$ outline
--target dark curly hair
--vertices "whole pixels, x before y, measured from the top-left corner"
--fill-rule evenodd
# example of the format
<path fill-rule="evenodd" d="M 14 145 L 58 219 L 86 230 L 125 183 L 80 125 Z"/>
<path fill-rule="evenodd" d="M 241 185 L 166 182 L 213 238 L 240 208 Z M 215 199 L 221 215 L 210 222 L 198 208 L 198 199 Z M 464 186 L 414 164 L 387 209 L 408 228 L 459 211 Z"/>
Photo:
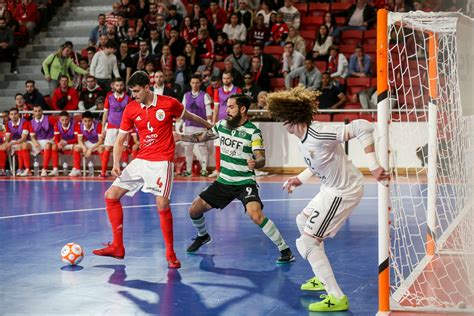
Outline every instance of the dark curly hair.
<path fill-rule="evenodd" d="M 320 93 L 317 91 L 312 91 L 300 86 L 287 91 L 282 91 L 270 93 L 267 95 L 266 100 L 268 105 L 268 109 L 272 117 L 276 120 L 291 124 L 306 123 L 311 124 L 313 114 L 317 114 L 318 104 L 318 97 Z"/>

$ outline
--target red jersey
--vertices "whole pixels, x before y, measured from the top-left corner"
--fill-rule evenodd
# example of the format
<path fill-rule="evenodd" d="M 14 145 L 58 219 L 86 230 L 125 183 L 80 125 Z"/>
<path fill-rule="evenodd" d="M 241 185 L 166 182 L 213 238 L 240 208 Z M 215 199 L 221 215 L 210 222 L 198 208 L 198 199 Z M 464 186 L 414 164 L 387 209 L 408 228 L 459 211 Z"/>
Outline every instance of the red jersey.
<path fill-rule="evenodd" d="M 140 148 L 137 157 L 138 158 L 150 161 L 173 161 L 175 150 L 175 142 L 172 132 L 174 119 L 180 117 L 184 114 L 185 108 L 180 102 L 173 98 L 154 94 L 154 98 L 152 104 L 148 107 L 135 101 L 130 102 L 124 110 L 120 127 L 120 132 L 125 133 L 131 132 L 135 126 L 137 129 L 140 141 Z"/>

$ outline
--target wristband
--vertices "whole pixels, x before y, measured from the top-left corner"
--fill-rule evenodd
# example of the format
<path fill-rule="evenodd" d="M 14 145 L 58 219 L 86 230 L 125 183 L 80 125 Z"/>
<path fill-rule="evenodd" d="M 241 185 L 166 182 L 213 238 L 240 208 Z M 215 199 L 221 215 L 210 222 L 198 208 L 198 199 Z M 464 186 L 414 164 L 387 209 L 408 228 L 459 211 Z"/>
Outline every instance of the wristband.
<path fill-rule="evenodd" d="M 368 152 L 370 153 L 366 153 L 367 163 L 368 161 L 368 167 L 370 171 L 372 171 L 380 167 L 380 165 L 377 160 L 375 152 Z"/>
<path fill-rule="evenodd" d="M 304 183 L 308 180 L 313 176 L 313 173 L 310 168 L 306 168 L 304 171 L 297 175 L 297 178 L 303 183 Z"/>

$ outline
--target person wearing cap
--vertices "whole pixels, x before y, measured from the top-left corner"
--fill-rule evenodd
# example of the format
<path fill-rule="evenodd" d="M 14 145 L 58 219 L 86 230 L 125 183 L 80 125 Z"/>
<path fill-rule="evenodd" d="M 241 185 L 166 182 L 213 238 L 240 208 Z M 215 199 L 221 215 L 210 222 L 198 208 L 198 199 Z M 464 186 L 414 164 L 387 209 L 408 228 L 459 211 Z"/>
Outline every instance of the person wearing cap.
<path fill-rule="evenodd" d="M 294 79 L 299 78 L 299 84 L 310 90 L 315 91 L 320 87 L 322 75 L 315 65 L 312 57 L 312 53 L 310 51 L 306 57 L 304 62 L 304 66 L 297 68 L 289 73 L 285 78 L 285 86 L 288 90 L 294 87 L 292 83 Z"/>
<path fill-rule="evenodd" d="M 249 5 L 248 0 L 240 0 L 239 3 L 239 8 L 235 11 L 239 19 L 246 29 L 250 29 L 252 25 L 253 15 L 252 11 L 249 8 L 248 3 Z"/>

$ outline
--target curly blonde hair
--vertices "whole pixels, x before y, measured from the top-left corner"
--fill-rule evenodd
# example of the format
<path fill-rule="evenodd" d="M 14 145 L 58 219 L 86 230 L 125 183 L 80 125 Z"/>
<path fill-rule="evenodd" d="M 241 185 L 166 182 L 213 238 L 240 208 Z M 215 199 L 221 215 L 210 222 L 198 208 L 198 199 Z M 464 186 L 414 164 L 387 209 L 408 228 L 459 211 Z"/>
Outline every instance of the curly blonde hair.
<path fill-rule="evenodd" d="M 321 94 L 317 91 L 312 91 L 300 86 L 299 86 L 289 90 L 270 93 L 267 95 L 266 100 L 268 105 L 268 109 L 272 117 L 276 120 L 291 124 L 306 123 L 311 124 L 313 114 L 316 114 L 318 109 L 318 96 Z"/>

